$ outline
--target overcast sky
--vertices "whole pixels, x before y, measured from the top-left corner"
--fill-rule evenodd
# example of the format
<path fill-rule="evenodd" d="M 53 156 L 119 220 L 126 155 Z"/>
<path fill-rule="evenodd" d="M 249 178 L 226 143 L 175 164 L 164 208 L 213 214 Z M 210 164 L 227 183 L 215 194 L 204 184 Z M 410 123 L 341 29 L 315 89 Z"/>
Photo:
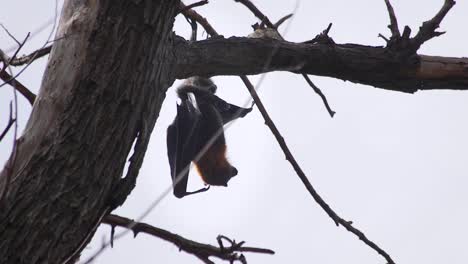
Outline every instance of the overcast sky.
<path fill-rule="evenodd" d="M 311 76 L 327 96 L 330 104 L 337 114 L 331 119 L 317 96 L 301 77 L 290 73 L 275 72 L 267 75 L 258 91 L 268 110 L 309 179 L 323 197 L 343 218 L 350 220 L 370 238 L 389 253 L 397 263 L 465 264 L 468 257 L 467 241 L 468 233 L 468 161 L 467 92 L 447 91 L 420 92 L 413 95 L 387 91 L 333 79 Z M 226 133 L 229 159 L 240 173 L 229 182 L 229 188 L 213 187 L 207 192 L 181 199 L 168 195 L 143 221 L 200 242 L 216 244 L 215 238 L 219 234 L 247 241 L 246 245 L 270 248 L 277 252 L 274 256 L 247 254 L 248 263 L 316 263 L 320 264 L 351 263 L 370 264 L 385 263 L 384 259 L 344 229 L 335 225 L 308 194 L 284 156 L 256 108 L 251 114 L 235 123 Z M 384 45 L 382 39 L 377 38 L 378 33 L 389 36 L 387 11 L 383 0 L 300 1 L 285 38 L 290 41 L 303 41 L 311 39 L 333 21 L 331 35 L 337 43 L 355 43 L 371 45 Z M 123 207 L 114 213 L 136 219 L 171 183 L 166 152 L 166 129 L 176 114 L 176 91 L 172 87 L 168 92 L 154 131 L 136 187 Z M 115 242 L 115 246 L 102 254 L 95 263 L 200 263 L 196 257 L 179 251 L 176 246 L 141 233 L 135 240 L 131 234 Z M 49 22 L 54 16 L 54 1 L 3 1 L 0 20 L 19 40 L 47 23 L 47 28 L 29 41 L 21 53 L 27 53 L 43 46 L 52 26 Z M 466 33 L 468 6 L 467 1 L 459 1 L 440 26 L 448 33 L 423 45 L 420 54 L 461 57 L 467 56 L 468 39 Z M 227 36 L 248 36 L 256 19 L 245 7 L 230 0 L 212 0 L 208 6 L 197 8 L 222 35 Z M 408 25 L 416 32 L 422 21 L 433 16 L 442 5 L 443 0 L 393 1 L 400 26 Z M 221 98 L 241 106 L 249 98 L 246 89 L 237 77 L 214 77 Z M 296 1 L 257 1 L 257 5 L 274 21 L 295 9 Z M 33 63 L 18 79 L 37 94 L 46 62 L 45 58 Z M 9 102 L 13 99 L 11 87 L 0 87 L 0 129 L 7 122 Z M 109 226 L 101 226 L 91 244 L 83 251 L 83 259 L 93 254 L 110 234 Z M 19 129 L 24 127 L 31 109 L 26 100 L 19 97 Z M 0 163 L 4 163 L 11 150 L 11 135 L 0 143 Z M 189 26 L 183 17 L 177 17 L 175 32 L 188 38 Z M 15 43 L 2 31 L 0 35 L 0 48 L 12 52 Z M 203 186 L 195 171 L 190 178 L 189 189 L 194 190 Z M 259 76 L 252 76 L 254 84 Z"/>

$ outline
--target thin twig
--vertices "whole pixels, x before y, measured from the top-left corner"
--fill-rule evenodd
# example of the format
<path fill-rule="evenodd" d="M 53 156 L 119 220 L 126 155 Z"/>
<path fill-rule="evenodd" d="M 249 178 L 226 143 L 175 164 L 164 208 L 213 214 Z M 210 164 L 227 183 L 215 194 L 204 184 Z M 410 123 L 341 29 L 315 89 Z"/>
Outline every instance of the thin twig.
<path fill-rule="evenodd" d="M 199 1 L 188 5 L 183 7 L 184 8 L 180 7 L 178 13 L 182 13 L 186 11 L 187 10 L 197 7 L 205 5 L 209 3 L 209 1 L 207 0 L 201 0 L 203 1 Z"/>
<path fill-rule="evenodd" d="M 337 225 L 341 224 L 343 226 L 349 231 L 354 234 L 367 245 L 376 251 L 386 259 L 389 264 L 394 264 L 394 262 L 391 258 L 388 253 L 387 253 L 373 242 L 368 239 L 359 229 L 353 227 L 351 222 L 347 221 L 342 218 L 335 212 L 331 208 L 321 197 L 313 187 L 290 151 L 283 137 L 270 117 L 258 95 L 254 87 L 246 76 L 240 76 L 250 93 L 263 117 L 267 126 L 269 127 L 284 153 L 287 159 L 291 164 L 306 188 L 314 199 Z M 250 1 L 238 0 L 240 3 L 249 2 L 251 7 L 253 5 Z M 269 21 L 268 17 L 262 16 L 265 17 L 264 21 Z M 254 6 L 257 12 L 261 12 Z M 195 16 L 191 18 L 197 20 Z"/>
<path fill-rule="evenodd" d="M 325 95 L 322 92 L 310 79 L 307 74 L 302 74 L 302 75 L 309 85 L 310 86 L 312 87 L 316 94 L 317 93 L 319 95 L 322 100 L 324 105 L 325 105 L 326 109 L 332 118 L 334 116 L 336 112 L 332 110 Z"/>
<path fill-rule="evenodd" d="M 251 1 L 247 0 L 235 0 L 233 1 L 241 3 L 244 5 L 263 23 L 268 27 L 271 28 L 275 28 L 274 24 L 270 21 L 268 17 L 263 14 Z"/>
<path fill-rule="evenodd" d="M 291 14 L 289 14 L 281 18 L 275 23 L 273 24 L 274 28 L 277 28 L 288 19 L 292 17 L 293 16 L 292 12 Z"/>
<path fill-rule="evenodd" d="M 114 228 L 117 226 L 127 228 L 130 226 L 135 236 L 140 233 L 144 233 L 161 239 L 176 245 L 181 250 L 196 256 L 207 263 L 212 263 L 207 261 L 209 257 L 216 257 L 223 260 L 230 261 L 240 261 L 244 257 L 237 252 L 243 252 L 267 254 L 274 254 L 275 252 L 269 249 L 253 247 L 243 247 L 244 242 L 236 243 L 235 241 L 228 239 L 231 245 L 227 247 L 223 246 L 216 247 L 212 245 L 200 243 L 183 237 L 160 228 L 144 223 L 137 223 L 130 219 L 116 215 L 110 215 L 106 216 L 101 223 L 107 224 Z M 93 260 L 96 256 L 92 256 L 89 260 Z M 100 251 L 104 248 L 102 245 L 99 251 Z M 85 263 L 89 263 L 87 260 Z"/>
<path fill-rule="evenodd" d="M 54 21 L 52 29 L 49 34 L 47 39 L 43 46 L 42 45 L 41 49 L 46 47 L 50 40 L 52 36 L 55 29 L 57 23 L 58 9 L 58 0 L 55 0 L 55 4 L 54 13 L 55 14 Z M 11 79 L 15 79 L 27 69 L 31 64 L 34 61 L 35 57 L 33 56 L 28 63 L 26 63 L 25 67 L 24 67 Z M 0 86 L 1 87 L 8 83 L 6 82 L 2 84 Z M 15 57 L 14 55 L 13 57 Z"/>
<path fill-rule="evenodd" d="M 10 38 L 12 38 L 18 45 L 22 45 L 21 44 L 8 30 L 1 22 L 0 25 Z"/>
<path fill-rule="evenodd" d="M 365 234 L 358 229 L 352 226 L 352 223 L 340 217 L 321 197 L 314 188 L 290 151 L 283 137 L 271 119 L 253 86 L 246 80 L 242 78 L 244 82 L 255 101 L 257 106 L 265 121 L 265 124 L 269 127 L 284 153 L 287 159 L 291 164 L 302 182 L 308 191 L 314 199 L 329 216 L 334 221 L 337 226 L 342 225 L 349 231 L 354 234 L 367 245 L 376 251 L 386 259 L 389 264 L 395 264 L 391 258 L 386 252 L 365 236 Z"/>
<path fill-rule="evenodd" d="M 17 157 L 18 142 L 17 138 L 18 130 L 18 102 L 17 89 L 13 88 L 12 91 L 13 91 L 14 103 L 14 121 L 15 119 L 14 126 L 13 141 L 12 154 L 5 167 L 5 181 L 3 185 L 4 186 L 0 193 L 0 200 L 1 202 L 6 195 L 7 195 L 11 180 Z M 10 105 L 10 113 L 11 111 L 11 103 Z"/>
<path fill-rule="evenodd" d="M 389 43 L 390 41 L 388 38 L 383 35 L 379 33 L 378 36 L 379 37 L 383 39 L 386 43 Z"/>
<path fill-rule="evenodd" d="M 213 27 L 208 23 L 207 19 L 198 14 L 197 12 L 192 9 L 185 9 L 186 6 L 181 2 L 179 8 L 184 11 L 182 11 L 183 15 L 191 18 L 197 21 L 206 31 L 206 32 L 212 36 L 217 36 L 219 35 Z"/>
<path fill-rule="evenodd" d="M 275 25 L 279 23 L 283 19 L 286 18 L 285 20 L 289 18 L 290 16 L 289 15 L 281 19 L 277 23 L 273 24 L 266 15 L 265 15 L 249 0 L 234 0 L 235 2 L 239 2 L 246 6 L 248 9 L 268 27 L 270 28 L 277 29 Z M 325 95 L 323 93 L 310 79 L 306 74 L 302 74 L 303 77 L 309 85 L 313 88 L 314 92 L 318 94 L 322 100 L 330 116 L 333 117 L 336 112 L 332 110 Z M 324 35 L 328 37 L 328 33 L 330 29 L 332 24 L 330 23 L 326 30 L 325 30 L 319 35 Z"/>
<path fill-rule="evenodd" d="M 7 125 L 0 135 L 0 142 L 2 141 L 4 137 L 7 133 L 11 127 L 16 121 L 16 120 L 17 119 L 13 118 L 12 107 L 12 102 L 10 102 L 9 109 L 9 119 Z"/>
<path fill-rule="evenodd" d="M 2 69 L 1 72 L 5 71 L 6 68 L 10 65 L 12 60 L 13 60 L 24 45 L 29 37 L 30 35 L 30 33 L 28 33 L 23 41 L 19 45 L 12 57 L 11 56 L 7 62 L 3 61 L 4 64 Z M 1 57 L 5 57 L 7 55 L 3 54 L 2 54 L 3 56 Z"/>

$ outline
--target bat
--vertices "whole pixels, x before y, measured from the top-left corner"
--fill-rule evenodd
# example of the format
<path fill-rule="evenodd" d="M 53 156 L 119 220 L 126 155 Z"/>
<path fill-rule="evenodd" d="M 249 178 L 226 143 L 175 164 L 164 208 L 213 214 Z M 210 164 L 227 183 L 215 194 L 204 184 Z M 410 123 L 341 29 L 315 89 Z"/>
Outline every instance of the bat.
<path fill-rule="evenodd" d="M 177 114 L 173 122 L 167 129 L 167 147 L 174 195 L 179 198 L 189 195 L 207 191 L 210 185 L 219 186 L 227 186 L 228 181 L 238 173 L 237 169 L 229 163 L 226 157 L 226 144 L 223 127 L 227 123 L 233 120 L 247 115 L 253 108 L 242 108 L 227 102 L 215 95 L 217 87 L 211 79 L 196 76 L 188 79 L 178 88 L 177 93 L 182 102 L 177 107 Z M 187 191 L 187 185 L 189 173 L 189 165 L 193 162 L 201 177 L 207 187 L 194 191 Z M 204 153 L 195 161 L 199 152 L 205 148 L 215 135 L 218 135 Z"/>

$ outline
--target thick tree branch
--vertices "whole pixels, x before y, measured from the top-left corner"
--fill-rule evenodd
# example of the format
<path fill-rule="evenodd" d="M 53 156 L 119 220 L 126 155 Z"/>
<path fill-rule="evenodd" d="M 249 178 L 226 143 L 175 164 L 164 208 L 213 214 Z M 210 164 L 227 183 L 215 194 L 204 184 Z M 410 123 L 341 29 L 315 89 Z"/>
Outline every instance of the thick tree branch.
<path fill-rule="evenodd" d="M 232 37 L 228 39 L 218 38 L 189 43 L 181 38 L 177 38 L 175 47 L 176 61 L 178 65 L 177 78 L 182 79 L 195 75 L 213 76 L 218 75 L 249 75 L 272 71 L 290 71 L 298 73 L 326 76 L 373 86 L 384 89 L 410 93 L 420 90 L 442 89 L 463 90 L 468 90 L 468 59 L 419 55 L 411 58 L 411 60 L 403 61 L 396 58 L 383 47 L 376 47 L 353 44 L 338 44 L 334 45 L 322 44 L 294 43 L 269 39 L 256 39 Z M 272 60 L 267 68 L 263 65 L 266 60 Z"/>
<path fill-rule="evenodd" d="M 116 215 L 108 215 L 103 219 L 102 223 L 110 225 L 113 229 L 117 226 L 125 228 L 132 226 L 131 230 L 132 230 L 135 236 L 140 233 L 143 233 L 157 237 L 175 245 L 181 250 L 194 255 L 206 262 L 211 257 L 216 257 L 228 261 L 240 261 L 245 260 L 244 256 L 237 253 L 242 252 L 258 253 L 267 254 L 274 254 L 274 251 L 268 249 L 252 247 L 243 247 L 244 242 L 237 243 L 223 236 L 218 236 L 218 241 L 219 247 L 217 247 L 207 244 L 200 243 L 183 237 L 160 228 L 144 223 L 136 223 L 130 219 Z M 227 247 L 224 246 L 222 242 L 224 240 L 228 241 L 231 245 Z"/>

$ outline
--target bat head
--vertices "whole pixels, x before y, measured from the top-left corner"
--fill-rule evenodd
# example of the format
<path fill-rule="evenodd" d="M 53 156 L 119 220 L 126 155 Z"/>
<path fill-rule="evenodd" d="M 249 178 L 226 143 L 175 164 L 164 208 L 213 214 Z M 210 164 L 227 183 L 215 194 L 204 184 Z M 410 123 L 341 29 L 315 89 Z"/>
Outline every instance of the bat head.
<path fill-rule="evenodd" d="M 222 145 L 218 146 L 214 145 L 195 163 L 197 169 L 200 175 L 205 183 L 210 185 L 221 186 L 227 186 L 227 184 L 230 179 L 238 174 L 238 170 L 233 166 L 228 161 L 225 154 L 226 150 L 226 146 Z"/>
<path fill-rule="evenodd" d="M 196 87 L 202 90 L 208 91 L 213 94 L 216 93 L 217 89 L 217 87 L 211 79 L 199 76 L 194 76 L 189 78 L 184 81 L 184 85 L 188 85 Z"/>

